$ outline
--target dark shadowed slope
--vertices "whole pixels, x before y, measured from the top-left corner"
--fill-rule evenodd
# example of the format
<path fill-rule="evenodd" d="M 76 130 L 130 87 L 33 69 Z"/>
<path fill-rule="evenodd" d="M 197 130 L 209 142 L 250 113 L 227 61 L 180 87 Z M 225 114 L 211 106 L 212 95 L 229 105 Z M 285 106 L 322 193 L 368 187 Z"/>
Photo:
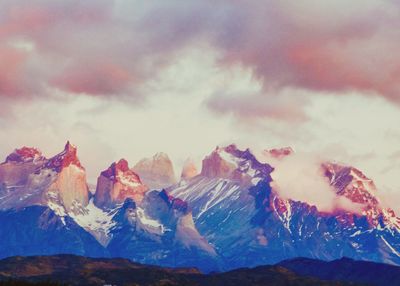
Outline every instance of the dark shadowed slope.
<path fill-rule="evenodd" d="M 34 283 L 49 281 L 67 285 L 178 285 L 236 286 L 236 285 L 247 286 L 276 285 L 295 286 L 306 285 L 310 286 L 317 285 L 335 286 L 350 285 L 370 285 L 361 283 L 324 281 L 318 278 L 302 276 L 280 265 L 238 269 L 229 272 L 207 275 L 200 273 L 196 268 L 165 268 L 134 263 L 126 259 L 112 259 L 92 258 L 70 255 L 51 256 L 11 257 L 0 261 L 0 280 L 7 281 L 11 279 L 25 282 Z M 385 267 L 392 268 L 389 266 L 380 264 L 377 275 L 381 275 Z M 345 274 L 340 265 L 336 268 Z M 301 259 L 297 265 L 301 266 Z M 304 260 L 306 264 L 309 260 Z M 348 278 L 343 275 L 343 279 Z"/>
<path fill-rule="evenodd" d="M 324 280 L 331 280 L 350 281 L 362 283 L 368 283 L 372 285 L 386 286 L 387 285 L 400 285 L 400 267 L 391 265 L 362 261 L 357 261 L 347 258 L 336 260 L 329 262 L 304 258 L 296 258 L 281 262 L 279 265 L 292 271 L 299 275 L 317 277 Z"/>

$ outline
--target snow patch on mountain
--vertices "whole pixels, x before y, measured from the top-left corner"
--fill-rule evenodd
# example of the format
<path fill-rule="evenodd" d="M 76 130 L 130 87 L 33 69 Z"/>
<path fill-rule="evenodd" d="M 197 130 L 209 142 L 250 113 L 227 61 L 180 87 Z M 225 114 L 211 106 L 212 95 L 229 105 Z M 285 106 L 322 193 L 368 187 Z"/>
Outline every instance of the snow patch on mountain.
<path fill-rule="evenodd" d="M 158 235 L 162 235 L 165 231 L 165 229 L 163 225 L 157 220 L 150 217 L 146 214 L 144 209 L 143 209 L 139 207 L 136 209 L 139 226 L 139 227 L 144 230 L 150 233 Z"/>
<path fill-rule="evenodd" d="M 64 217 L 67 216 L 66 210 L 65 209 L 62 205 L 49 201 L 48 204 L 47 204 L 50 209 L 53 210 L 56 215 L 60 217 Z"/>
<path fill-rule="evenodd" d="M 380 237 L 385 244 L 391 251 L 394 254 L 399 257 L 400 257 L 400 252 L 397 251 L 383 236 L 380 236 Z"/>
<path fill-rule="evenodd" d="M 195 218 L 198 219 L 210 209 L 218 205 L 226 199 L 231 197 L 235 198 L 239 198 L 240 186 L 228 180 L 224 179 L 215 178 L 211 179 L 202 177 L 197 177 L 192 179 L 189 184 L 185 184 L 171 190 L 170 193 L 173 196 L 178 197 L 185 201 L 194 202 L 198 200 L 203 200 L 206 198 L 205 202 L 202 206 L 198 213 L 195 214 Z"/>
<path fill-rule="evenodd" d="M 227 179 L 239 182 L 244 185 L 256 184 L 264 177 L 268 177 L 272 169 L 270 165 L 261 163 L 259 162 L 249 149 L 241 151 L 234 144 L 224 147 L 218 147 L 208 156 L 203 161 L 201 174 L 203 177 Z"/>
<path fill-rule="evenodd" d="M 115 210 L 105 211 L 99 208 L 94 204 L 93 199 L 91 199 L 88 205 L 84 208 L 82 212 L 78 213 L 71 212 L 67 214 L 76 221 L 75 222 L 93 235 L 103 246 L 107 246 L 111 238 L 111 229 L 115 226 L 116 222 L 112 220 L 115 214 Z"/>

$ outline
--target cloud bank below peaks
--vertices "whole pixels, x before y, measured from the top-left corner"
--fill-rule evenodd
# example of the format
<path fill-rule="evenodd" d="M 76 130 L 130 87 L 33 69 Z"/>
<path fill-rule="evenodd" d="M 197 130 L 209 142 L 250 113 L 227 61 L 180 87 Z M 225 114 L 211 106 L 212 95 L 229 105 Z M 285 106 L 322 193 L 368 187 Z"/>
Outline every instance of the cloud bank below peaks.
<path fill-rule="evenodd" d="M 339 210 L 343 210 L 355 213 L 361 213 L 363 205 L 355 203 L 344 197 L 337 195 L 334 188 L 329 184 L 329 180 L 324 175 L 321 166 L 322 160 L 310 154 L 301 154 L 295 153 L 280 159 L 273 159 L 272 164 L 275 169 L 272 173 L 273 183 L 272 187 L 284 198 L 304 202 L 316 206 L 319 211 L 328 212 L 333 212 Z"/>

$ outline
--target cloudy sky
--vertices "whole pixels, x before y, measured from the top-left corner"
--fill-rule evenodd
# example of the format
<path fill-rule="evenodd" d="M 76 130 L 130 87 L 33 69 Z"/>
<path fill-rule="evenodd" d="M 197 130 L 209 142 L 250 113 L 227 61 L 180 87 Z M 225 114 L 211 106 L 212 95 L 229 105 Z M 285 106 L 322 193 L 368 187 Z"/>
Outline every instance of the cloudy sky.
<path fill-rule="evenodd" d="M 396 0 L 298 0 L 204 0 L 200 1 L 70 0 L 2 0 L 0 4 L 0 152 L 2 159 L 15 148 L 23 145 L 39 147 L 47 156 L 57 153 L 68 139 L 78 146 L 81 159 L 88 171 L 90 180 L 95 180 L 98 171 L 123 156 L 133 163 L 158 151 L 167 152 L 178 167 L 189 155 L 198 161 L 216 146 L 233 143 L 258 150 L 290 145 L 298 152 L 355 165 L 375 180 L 381 191 L 396 199 L 400 197 L 400 72 L 400 2 Z"/>

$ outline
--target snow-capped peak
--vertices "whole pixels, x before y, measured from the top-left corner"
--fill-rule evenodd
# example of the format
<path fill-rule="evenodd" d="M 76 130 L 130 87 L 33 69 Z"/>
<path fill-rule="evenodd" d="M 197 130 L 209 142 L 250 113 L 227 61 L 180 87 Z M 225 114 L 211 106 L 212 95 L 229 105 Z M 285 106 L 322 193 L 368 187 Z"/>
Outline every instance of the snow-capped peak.
<path fill-rule="evenodd" d="M 372 206 L 377 206 L 379 202 L 376 196 L 376 187 L 373 181 L 365 176 L 361 171 L 353 167 L 347 166 L 342 165 L 334 163 L 326 163 L 321 166 L 325 170 L 325 175 L 329 178 L 331 185 L 335 188 L 338 195 L 342 195 L 349 199 L 354 203 L 365 204 Z"/>
<path fill-rule="evenodd" d="M 203 161 L 201 176 L 212 177 L 227 179 L 238 181 L 245 183 L 250 181 L 254 184 L 256 183 L 254 180 L 268 177 L 272 170 L 271 165 L 260 163 L 249 149 L 242 151 L 237 148 L 235 144 L 232 144 L 225 147 L 218 147 L 208 156 Z"/>
<path fill-rule="evenodd" d="M 338 195 L 343 196 L 355 203 L 363 205 L 363 213 L 366 217 L 370 226 L 380 229 L 381 228 L 386 228 L 392 231 L 394 230 L 400 233 L 400 220 L 396 215 L 392 209 L 389 209 L 382 206 L 377 195 L 377 189 L 373 181 L 356 168 L 350 166 L 346 166 L 334 163 L 326 163 L 321 166 L 325 169 L 325 174 L 330 180 L 331 185 L 335 188 Z"/>

